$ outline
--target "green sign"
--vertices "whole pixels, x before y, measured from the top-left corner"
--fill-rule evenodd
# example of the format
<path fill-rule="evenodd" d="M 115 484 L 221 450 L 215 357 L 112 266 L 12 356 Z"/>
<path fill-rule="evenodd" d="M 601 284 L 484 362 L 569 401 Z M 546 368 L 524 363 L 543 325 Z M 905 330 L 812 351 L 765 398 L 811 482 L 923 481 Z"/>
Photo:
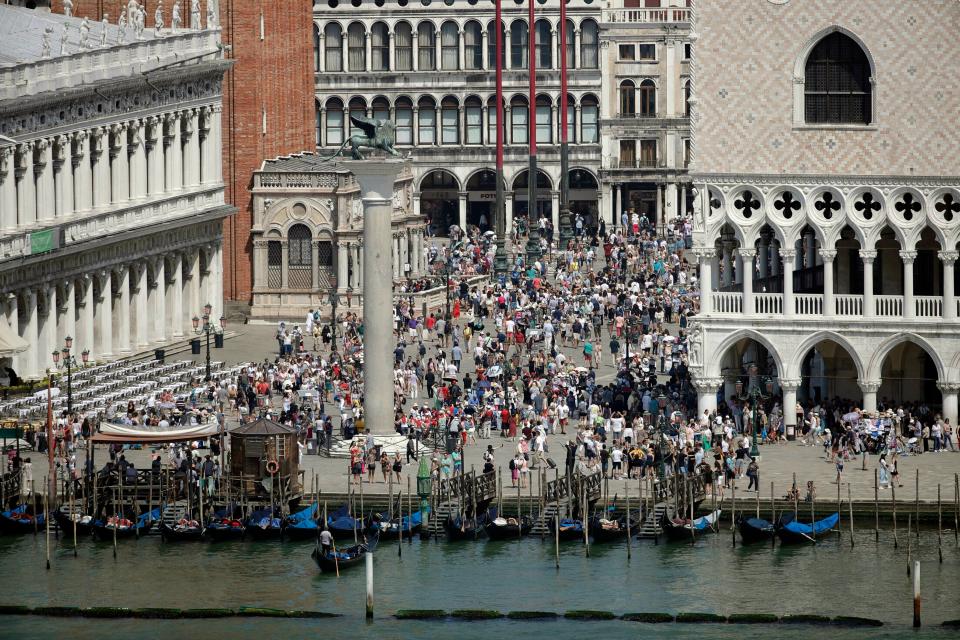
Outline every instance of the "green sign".
<path fill-rule="evenodd" d="M 45 230 L 37 231 L 30 234 L 31 249 L 30 254 L 32 255 L 44 253 L 52 251 L 56 248 L 56 233 L 59 229 L 47 229 Z"/>
<path fill-rule="evenodd" d="M 0 428 L 0 439 L 16 439 L 19 435 L 19 430 L 12 428 Z"/>

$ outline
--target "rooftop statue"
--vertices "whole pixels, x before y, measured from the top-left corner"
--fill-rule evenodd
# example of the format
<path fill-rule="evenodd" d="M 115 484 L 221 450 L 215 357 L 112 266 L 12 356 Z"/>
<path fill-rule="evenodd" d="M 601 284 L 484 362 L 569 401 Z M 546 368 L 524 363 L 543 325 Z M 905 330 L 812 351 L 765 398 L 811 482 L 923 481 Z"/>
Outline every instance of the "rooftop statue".
<path fill-rule="evenodd" d="M 400 157 L 401 155 L 394 147 L 396 140 L 396 125 L 390 120 L 375 118 L 374 119 L 351 116 L 350 120 L 352 124 L 361 129 L 365 133 L 351 135 L 328 159 L 332 159 L 342 154 L 349 143 L 351 150 L 351 157 L 356 160 L 366 159 L 360 152 L 360 148 L 380 149 L 392 156 Z"/>

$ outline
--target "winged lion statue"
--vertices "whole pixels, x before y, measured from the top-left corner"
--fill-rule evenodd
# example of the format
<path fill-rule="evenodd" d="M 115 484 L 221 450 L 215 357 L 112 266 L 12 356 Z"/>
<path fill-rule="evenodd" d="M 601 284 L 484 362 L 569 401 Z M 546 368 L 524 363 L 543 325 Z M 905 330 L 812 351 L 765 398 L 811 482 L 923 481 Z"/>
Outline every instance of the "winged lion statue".
<path fill-rule="evenodd" d="M 394 147 L 396 140 L 396 126 L 391 120 L 376 118 L 370 118 L 351 116 L 349 121 L 361 130 L 364 134 L 354 134 L 348 137 L 338 149 L 326 159 L 331 159 L 343 154 L 347 146 L 350 146 L 351 157 L 356 160 L 365 159 L 360 151 L 361 147 L 382 150 L 392 156 L 401 157 L 401 155 Z"/>

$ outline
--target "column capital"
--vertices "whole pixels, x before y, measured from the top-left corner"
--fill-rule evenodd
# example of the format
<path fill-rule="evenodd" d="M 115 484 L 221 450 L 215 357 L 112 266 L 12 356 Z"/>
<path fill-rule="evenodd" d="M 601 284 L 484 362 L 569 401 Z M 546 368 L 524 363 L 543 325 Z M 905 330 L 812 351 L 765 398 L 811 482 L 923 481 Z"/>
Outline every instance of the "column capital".
<path fill-rule="evenodd" d="M 952 266 L 960 256 L 960 252 L 955 250 L 953 251 L 942 251 L 938 252 L 938 256 L 942 262 L 946 265 Z"/>
<path fill-rule="evenodd" d="M 936 385 L 939 390 L 943 393 L 947 393 L 954 394 L 960 392 L 960 382 L 937 382 Z"/>
<path fill-rule="evenodd" d="M 716 248 L 704 247 L 702 248 L 694 248 L 693 253 L 700 259 L 711 259 L 716 257 L 717 253 Z"/>
<path fill-rule="evenodd" d="M 789 392 L 793 392 L 797 391 L 803 381 L 799 378 L 795 379 L 780 378 L 782 379 L 778 379 L 779 386 L 785 391 Z"/>
<path fill-rule="evenodd" d="M 691 380 L 694 387 L 700 392 L 707 393 L 711 392 L 716 393 L 724 382 L 723 377 L 696 377 Z"/>
<path fill-rule="evenodd" d="M 917 251 L 905 250 L 901 250 L 899 253 L 900 258 L 904 263 L 908 263 L 912 264 L 915 260 L 917 256 Z"/>
<path fill-rule="evenodd" d="M 878 252 L 875 250 L 862 250 L 858 252 L 860 257 L 863 262 L 872 262 L 876 259 Z"/>
<path fill-rule="evenodd" d="M 757 250 L 753 248 L 737 248 L 737 254 L 743 259 L 751 259 L 757 256 Z"/>
<path fill-rule="evenodd" d="M 825 262 L 833 262 L 835 259 L 837 254 L 837 250 L 833 249 L 821 249 L 819 252 L 820 255 Z"/>
<path fill-rule="evenodd" d="M 794 260 L 796 256 L 796 250 L 792 248 L 781 248 L 779 251 L 780 256 L 785 262 Z"/>
<path fill-rule="evenodd" d="M 859 387 L 863 393 L 876 393 L 879 389 L 883 381 L 866 381 L 858 378 L 857 383 Z"/>

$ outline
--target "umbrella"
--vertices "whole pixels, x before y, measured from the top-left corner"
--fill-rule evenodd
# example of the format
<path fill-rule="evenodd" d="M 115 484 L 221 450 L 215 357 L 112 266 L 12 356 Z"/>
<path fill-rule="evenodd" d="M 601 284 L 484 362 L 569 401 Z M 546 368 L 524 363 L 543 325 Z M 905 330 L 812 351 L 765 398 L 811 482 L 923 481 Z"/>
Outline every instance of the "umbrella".
<path fill-rule="evenodd" d="M 486 372 L 488 376 L 496 377 L 502 375 L 502 367 L 499 365 L 494 365 L 489 368 Z"/>

